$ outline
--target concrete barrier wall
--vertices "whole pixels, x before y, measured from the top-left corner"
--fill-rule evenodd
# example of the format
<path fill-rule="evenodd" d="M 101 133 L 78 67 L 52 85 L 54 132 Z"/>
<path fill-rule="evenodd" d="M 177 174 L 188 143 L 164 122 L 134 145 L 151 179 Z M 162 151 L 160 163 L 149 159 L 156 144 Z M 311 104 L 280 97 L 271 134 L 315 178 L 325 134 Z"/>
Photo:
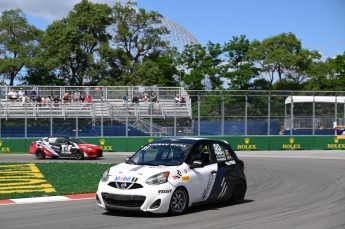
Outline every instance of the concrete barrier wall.
<path fill-rule="evenodd" d="M 243 150 L 247 151 L 252 150 L 260 151 L 261 150 L 328 150 L 332 149 L 336 150 L 345 149 L 345 139 L 338 138 L 335 136 L 211 136 L 208 138 L 221 139 L 225 140 L 230 143 L 234 150 L 238 151 Z M 145 144 L 161 137 L 106 137 L 102 138 L 80 138 L 88 143 L 100 145 L 105 152 L 134 152 Z M 14 139 L 0 139 L 0 153 L 6 153 L 29 152 L 31 142 L 36 140 L 39 138 L 22 138 Z"/>

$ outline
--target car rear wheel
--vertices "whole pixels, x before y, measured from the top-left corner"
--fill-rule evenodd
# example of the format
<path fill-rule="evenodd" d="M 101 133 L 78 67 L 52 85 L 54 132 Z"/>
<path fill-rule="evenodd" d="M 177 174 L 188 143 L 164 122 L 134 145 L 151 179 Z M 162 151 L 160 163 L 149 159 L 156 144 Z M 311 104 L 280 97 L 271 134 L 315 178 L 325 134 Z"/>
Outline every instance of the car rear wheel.
<path fill-rule="evenodd" d="M 180 215 L 184 213 L 187 209 L 188 205 L 188 195 L 186 191 L 182 188 L 177 188 L 172 195 L 169 207 L 169 213 L 173 215 Z"/>
<path fill-rule="evenodd" d="M 243 203 L 245 195 L 246 191 L 246 186 L 244 181 L 242 180 L 238 180 L 234 188 L 234 190 L 231 198 L 231 202 L 235 204 Z"/>
<path fill-rule="evenodd" d="M 36 153 L 36 158 L 39 159 L 44 159 L 45 158 L 45 154 L 43 150 L 37 150 Z"/>
<path fill-rule="evenodd" d="M 78 150 L 74 153 L 74 158 L 78 160 L 82 160 L 84 157 L 84 155 L 82 151 Z"/>

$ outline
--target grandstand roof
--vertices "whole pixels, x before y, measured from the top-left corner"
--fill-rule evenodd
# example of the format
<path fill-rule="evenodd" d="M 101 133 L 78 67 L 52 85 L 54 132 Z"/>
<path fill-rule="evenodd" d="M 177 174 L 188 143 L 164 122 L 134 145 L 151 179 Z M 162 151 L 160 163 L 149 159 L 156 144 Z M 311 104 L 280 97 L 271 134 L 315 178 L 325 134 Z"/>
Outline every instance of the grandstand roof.
<path fill-rule="evenodd" d="M 285 104 L 296 103 L 314 103 L 312 102 L 319 103 L 345 103 L 345 96 L 288 96 L 285 101 Z"/>

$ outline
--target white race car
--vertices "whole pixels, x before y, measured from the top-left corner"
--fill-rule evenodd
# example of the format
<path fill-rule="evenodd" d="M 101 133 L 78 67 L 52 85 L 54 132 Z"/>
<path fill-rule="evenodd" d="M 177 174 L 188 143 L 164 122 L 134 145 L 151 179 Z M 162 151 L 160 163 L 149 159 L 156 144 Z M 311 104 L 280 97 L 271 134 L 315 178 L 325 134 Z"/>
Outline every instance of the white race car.
<path fill-rule="evenodd" d="M 165 213 L 169 212 L 174 215 L 182 214 L 191 206 L 196 203 L 219 199 L 223 199 L 230 200 L 234 203 L 238 203 L 243 202 L 247 187 L 246 178 L 244 172 L 244 164 L 236 155 L 228 143 L 222 140 L 187 138 L 180 138 L 176 139 L 163 139 L 157 140 L 146 145 L 129 158 L 123 163 L 116 165 L 105 171 L 98 187 L 96 198 L 97 204 L 108 211 L 125 210 L 132 210 L 145 211 L 155 213 Z"/>

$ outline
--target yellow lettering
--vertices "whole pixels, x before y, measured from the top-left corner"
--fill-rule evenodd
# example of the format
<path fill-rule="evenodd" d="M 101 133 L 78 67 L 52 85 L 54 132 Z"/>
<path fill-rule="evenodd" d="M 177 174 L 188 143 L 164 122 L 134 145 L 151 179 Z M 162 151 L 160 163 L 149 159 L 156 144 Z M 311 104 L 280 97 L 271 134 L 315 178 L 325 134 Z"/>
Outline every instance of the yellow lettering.
<path fill-rule="evenodd" d="M 239 145 L 238 144 L 237 149 L 256 149 L 256 145 Z"/>
<path fill-rule="evenodd" d="M 301 145 L 299 144 L 283 144 L 282 147 L 284 149 L 301 149 Z"/>
<path fill-rule="evenodd" d="M 10 152 L 10 148 L 8 147 L 2 147 L 1 151 L 2 153 L 6 152 Z"/>

